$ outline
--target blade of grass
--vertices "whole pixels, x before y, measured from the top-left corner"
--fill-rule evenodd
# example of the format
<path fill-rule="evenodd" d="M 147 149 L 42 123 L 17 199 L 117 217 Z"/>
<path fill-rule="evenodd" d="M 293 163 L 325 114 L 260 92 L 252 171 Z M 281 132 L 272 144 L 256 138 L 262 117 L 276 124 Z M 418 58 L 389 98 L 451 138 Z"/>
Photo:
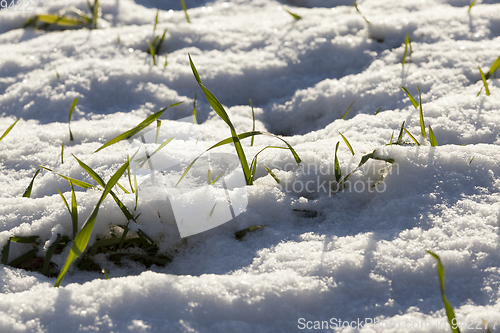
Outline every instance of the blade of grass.
<path fill-rule="evenodd" d="M 203 84 L 190 55 L 188 54 L 191 67 L 196 80 L 203 91 L 205 96 L 210 104 L 214 110 L 225 123 L 229 126 L 231 133 L 235 149 L 243 170 L 243 172 L 247 185 L 252 185 L 251 174 L 245 154 L 240 142 L 238 136 L 234 127 L 221 103 L 218 100 Z"/>
<path fill-rule="evenodd" d="M 404 127 L 403 128 L 404 130 L 410 137 L 415 143 L 418 146 L 420 146 L 419 142 L 418 142 L 412 134 Z"/>
<path fill-rule="evenodd" d="M 72 191 L 71 207 L 70 216 L 71 214 L 73 233 L 73 237 L 75 237 L 77 233 L 78 227 L 78 214 L 76 196 L 73 184 L 70 181 L 71 193 Z"/>
<path fill-rule="evenodd" d="M 93 29 L 97 29 L 97 21 L 99 10 L 99 4 L 98 0 L 95 0 L 92 12 L 93 13 L 92 22 L 92 27 Z"/>
<path fill-rule="evenodd" d="M 148 40 L 149 46 L 149 48 L 151 56 L 153 61 L 153 65 L 156 66 L 155 50 L 154 49 L 153 44 L 149 41 Z"/>
<path fill-rule="evenodd" d="M 476 3 L 476 0 L 472 0 L 474 1 L 471 1 L 470 6 L 469 4 L 468 12 L 470 12 L 472 8 Z"/>
<path fill-rule="evenodd" d="M 410 56 L 411 54 L 411 41 L 409 35 L 409 33 L 406 34 L 405 43 L 405 47 L 404 54 L 402 62 L 402 66 L 404 67 L 406 60 L 408 49 L 408 45 L 410 45 Z"/>
<path fill-rule="evenodd" d="M 197 92 L 195 92 L 195 94 L 193 104 L 193 111 L 192 116 L 193 114 L 193 123 L 196 124 L 197 124 L 197 115 L 196 104 L 197 96 Z"/>
<path fill-rule="evenodd" d="M 85 250 L 90 239 L 94 224 L 97 217 L 100 206 L 113 187 L 128 167 L 129 162 L 127 161 L 116 171 L 106 185 L 100 199 L 99 200 L 92 213 L 81 228 L 80 232 L 76 235 L 75 239 L 65 263 L 59 274 L 54 287 L 59 287 L 63 280 L 72 262 L 78 258 Z"/>
<path fill-rule="evenodd" d="M 289 14 L 297 21 L 301 19 L 302 17 L 289 11 L 286 8 L 285 11 Z"/>
<path fill-rule="evenodd" d="M 159 40 L 155 47 L 155 54 L 159 54 L 160 52 L 161 47 L 163 42 L 164 41 L 167 30 L 166 28 L 163 33 L 161 38 Z"/>
<path fill-rule="evenodd" d="M 18 119 L 10 126 L 5 131 L 0 138 L 0 141 L 4 139 L 4 136 L 5 138 L 7 134 L 8 136 L 8 134 L 17 123 L 20 119 L 20 118 Z"/>
<path fill-rule="evenodd" d="M 345 119 L 350 110 L 355 102 L 355 99 L 350 105 L 347 110 L 341 118 L 341 119 Z"/>
<path fill-rule="evenodd" d="M 70 136 L 70 141 L 73 141 L 74 139 L 70 126 L 71 119 L 75 108 L 78 101 L 78 98 L 75 98 L 70 107 L 69 112 L 68 121 L 68 125 Z"/>
<path fill-rule="evenodd" d="M 65 163 L 64 162 L 64 142 L 62 142 L 61 147 L 61 164 Z"/>
<path fill-rule="evenodd" d="M 32 258 L 36 257 L 37 249 L 33 249 L 31 250 L 17 258 L 11 261 L 8 265 L 14 267 L 19 265 Z"/>
<path fill-rule="evenodd" d="M 484 86 L 486 93 L 487 97 L 488 96 L 490 95 L 489 86 L 488 88 L 487 80 L 480 67 L 478 66 L 480 73 Z"/>
<path fill-rule="evenodd" d="M 375 113 L 374 115 L 376 115 L 381 111 L 382 107 L 383 106 L 379 107 L 379 108 Z"/>
<path fill-rule="evenodd" d="M 355 154 L 352 147 L 347 139 L 343 134 L 339 132 L 339 133 L 343 139 L 353 156 L 355 155 Z"/>
<path fill-rule="evenodd" d="M 157 125 L 156 130 L 155 140 L 155 144 L 158 144 L 158 140 L 161 126 L 161 120 L 156 119 L 158 120 L 156 120 Z"/>
<path fill-rule="evenodd" d="M 398 136 L 398 139 L 396 143 L 398 144 L 402 144 L 403 141 L 402 140 L 404 132 L 403 127 L 404 129 L 405 122 L 404 120 L 401 126 L 400 132 Z"/>
<path fill-rule="evenodd" d="M 436 147 L 438 146 L 438 144 L 432 129 L 430 125 L 429 126 L 429 137 L 431 145 L 431 146 Z"/>
<path fill-rule="evenodd" d="M 492 74 L 500 67 L 500 55 L 494 62 L 487 73 L 486 72 L 486 76 L 485 74 L 486 79 L 489 79 Z"/>
<path fill-rule="evenodd" d="M 183 102 L 179 102 L 164 108 L 148 117 L 142 122 L 135 127 L 121 134 L 104 144 L 93 153 L 95 153 L 118 142 L 129 138 L 138 133 L 149 126 L 152 122 L 159 118 L 163 113 L 163 112 L 169 108 L 174 107 L 182 103 Z"/>
<path fill-rule="evenodd" d="M 419 86 L 417 85 L 419 97 L 419 111 L 420 121 L 421 133 L 424 138 L 427 138 L 426 134 L 424 121 L 423 114 L 422 106 L 421 93 Z"/>
<path fill-rule="evenodd" d="M 279 185 L 280 181 L 278 177 L 265 165 L 263 163 L 263 166 L 266 170 Z"/>
<path fill-rule="evenodd" d="M 336 181 L 339 182 L 341 178 L 341 171 L 339 161 L 337 156 L 337 152 L 339 147 L 339 143 L 341 142 L 337 142 L 335 149 L 335 157 L 334 161 L 335 175 Z"/>
<path fill-rule="evenodd" d="M 255 131 L 255 117 L 253 104 L 251 99 L 249 99 L 250 104 L 252 112 L 252 131 Z M 252 136 L 251 141 L 250 147 L 251 146 L 253 146 L 254 142 L 254 136 Z"/>
<path fill-rule="evenodd" d="M 191 23 L 187 12 L 187 8 L 184 0 L 180 0 L 183 10 L 185 14 L 186 20 L 189 23 Z"/>
<path fill-rule="evenodd" d="M 51 24 L 55 24 L 63 26 L 78 26 L 85 23 L 84 21 L 69 17 L 62 17 L 58 15 L 50 14 L 46 14 L 44 15 L 38 15 L 36 16 L 36 20 L 44 23 Z"/>
<path fill-rule="evenodd" d="M 444 269 L 441 260 L 438 255 L 430 251 L 426 252 L 436 259 L 438 263 L 437 267 L 437 271 L 439 279 L 441 295 L 445 308 L 449 324 L 453 333 L 461 333 L 457 324 L 458 322 L 454 313 L 453 309 L 449 303 L 446 297 L 445 292 Z"/>
<path fill-rule="evenodd" d="M 132 193 L 135 193 L 135 191 L 132 185 L 131 173 L 130 168 L 130 160 L 129 156 L 127 156 L 128 162 L 129 160 L 129 165 L 127 169 L 129 183 Z"/>
<path fill-rule="evenodd" d="M 30 198 L 33 185 L 35 179 L 41 170 L 42 169 L 37 169 L 37 170 L 30 183 L 23 194 L 23 198 L 24 197 Z"/>
<path fill-rule="evenodd" d="M 153 32 L 153 36 L 154 34 L 158 23 L 159 11 L 160 11 L 158 8 L 156 14 L 155 19 Z"/>
<path fill-rule="evenodd" d="M 353 4 L 356 10 L 363 18 L 366 22 L 367 24 L 371 24 L 370 23 L 366 17 L 361 13 L 356 2 L 353 2 Z"/>
<path fill-rule="evenodd" d="M 469 162 L 469 164 L 471 164 L 475 157 L 474 155 Z"/>
<path fill-rule="evenodd" d="M 58 234 L 56 239 L 53 244 L 51 244 L 47 250 L 44 261 L 43 267 L 41 273 L 46 276 L 48 275 L 48 272 L 50 261 L 56 249 L 59 242 L 62 238 L 60 234 Z"/>
<path fill-rule="evenodd" d="M 413 97 L 410 93 L 405 87 L 401 86 L 401 88 L 408 96 L 411 102 L 416 109 L 418 108 L 419 104 Z"/>
<path fill-rule="evenodd" d="M 86 189 L 90 189 L 95 187 L 95 186 L 90 184 L 83 181 L 78 180 L 73 178 L 62 175 L 46 167 L 39 165 L 40 167 L 53 173 L 68 181 L 72 182 L 75 185 Z"/>

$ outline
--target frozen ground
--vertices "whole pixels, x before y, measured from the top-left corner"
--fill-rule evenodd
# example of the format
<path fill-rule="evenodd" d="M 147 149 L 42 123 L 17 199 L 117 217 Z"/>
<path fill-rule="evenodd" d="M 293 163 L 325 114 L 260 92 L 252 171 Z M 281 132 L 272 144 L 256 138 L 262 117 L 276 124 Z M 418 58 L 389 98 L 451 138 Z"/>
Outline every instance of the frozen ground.
<path fill-rule="evenodd" d="M 56 189 L 71 197 L 68 182 L 45 170 L 35 180 L 31 198 L 21 197 L 40 164 L 60 173 L 95 184 L 70 155 L 76 155 L 107 180 L 126 159 L 130 147 L 125 141 L 94 154 L 95 149 L 161 108 L 180 101 L 185 103 L 166 111 L 160 119 L 178 119 L 191 116 L 194 93 L 198 92 L 198 117 L 204 144 L 210 145 L 231 135 L 227 126 L 211 110 L 191 72 L 187 55 L 189 51 L 205 84 L 226 107 L 239 132 L 251 130 L 252 121 L 248 98 L 254 101 L 258 129 L 285 136 L 301 157 L 304 165 L 298 169 L 288 150 L 270 150 L 260 155 L 255 186 L 247 187 L 248 207 L 233 221 L 182 241 L 165 197 L 145 190 L 139 193 L 138 224 L 173 261 L 164 267 L 145 268 L 131 261 L 119 267 L 97 255 L 110 277 L 71 268 L 60 288 L 53 288 L 56 278 L 1 265 L 0 332 L 294 332 L 317 321 L 384 321 L 387 326 L 366 325 L 361 332 L 445 332 L 445 318 L 434 259 L 425 252 L 430 249 L 441 257 L 446 270 L 446 294 L 466 332 L 477 332 L 481 318 L 489 319 L 492 331 L 500 331 L 500 147 L 500 88 L 495 76 L 488 80 L 491 96 L 485 96 L 477 65 L 486 71 L 500 53 L 500 5 L 493 0 L 479 1 L 468 14 L 469 0 L 359 0 L 358 4 L 369 25 L 347 0 L 242 0 L 222 1 L 186 0 L 192 24 L 187 23 L 178 0 L 101 0 L 102 19 L 97 30 L 35 31 L 21 27 L 32 13 L 0 10 L 0 133 L 19 117 L 23 118 L 0 144 L 0 248 L 5 245 L 9 236 L 39 236 L 41 244 L 38 254 L 41 258 L 58 233 L 71 235 L 71 219 Z M 321 185 L 334 181 L 334 154 L 337 141 L 341 142 L 338 155 L 344 176 L 358 164 L 362 156 L 375 150 L 378 157 L 394 159 L 394 165 L 371 161 L 351 176 L 351 186 L 336 194 Z M 109 196 L 101 207 L 91 241 L 110 234 L 110 225 L 125 224 L 124 216 Z M 431 125 L 440 147 L 432 147 L 420 134 L 419 115 L 400 86 L 417 96 L 417 85 L 421 88 L 425 123 Z M 157 67 L 152 65 L 147 42 L 152 36 L 156 7 L 161 9 L 156 35 L 168 29 Z M 76 188 L 80 225 L 90 214 L 100 195 L 98 191 Z M 422 145 L 386 145 L 399 131 L 402 122 Z M 244 143 L 250 157 L 265 146 L 280 144 L 277 139 L 258 136 L 253 148 Z M 76 141 L 69 141 L 67 122 L 69 107 L 76 96 L 79 100 L 70 125 Z M 45 10 L 53 13 L 69 4 L 67 0 L 48 0 Z M 267 225 L 237 241 L 233 232 L 255 225 Z M 413 52 L 402 68 L 405 34 L 409 33 Z M 171 154 L 185 159 L 188 146 L 169 147 Z M 21 245 L 11 249 L 9 261 L 30 248 Z M 131 210 L 134 205 L 134 194 L 119 196 Z M 346 136 L 356 152 L 353 157 L 338 132 Z M 52 258 L 61 268 L 68 250 Z M 281 185 L 266 173 L 262 163 L 273 169 Z M 74 6 L 86 10 L 86 1 L 71 1 Z M 340 119 L 354 99 L 355 103 L 345 120 Z M 284 9 L 303 16 L 297 22 Z M 61 161 L 61 142 L 65 142 L 64 165 Z M 314 217 L 294 209 L 318 212 Z M 336 331 L 334 325 L 321 331 Z"/>

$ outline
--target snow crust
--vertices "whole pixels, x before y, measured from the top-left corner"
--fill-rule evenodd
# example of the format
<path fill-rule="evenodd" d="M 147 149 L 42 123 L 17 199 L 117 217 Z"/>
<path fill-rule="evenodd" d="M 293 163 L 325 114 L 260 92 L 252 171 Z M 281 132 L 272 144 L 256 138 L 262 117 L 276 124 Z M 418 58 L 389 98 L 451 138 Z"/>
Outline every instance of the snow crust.
<path fill-rule="evenodd" d="M 31 13 L 0 10 L 0 133 L 20 117 L 20 121 L 0 143 L 0 248 L 6 244 L 8 237 L 38 235 L 43 244 L 38 253 L 41 258 L 58 233 L 71 235 L 71 219 L 57 191 L 70 198 L 69 182 L 45 170 L 35 180 L 31 198 L 21 197 L 40 164 L 64 175 L 95 184 L 70 154 L 77 156 L 106 180 L 125 162 L 130 148 L 127 140 L 93 154 L 104 143 L 136 125 L 154 112 L 181 100 L 185 103 L 166 111 L 161 119 L 166 123 L 191 115 L 195 91 L 200 133 L 207 148 L 231 135 L 227 125 L 212 111 L 194 78 L 187 58 L 190 53 L 204 83 L 226 107 L 238 133 L 253 129 L 249 97 L 254 103 L 257 129 L 285 136 L 303 160 L 299 168 L 288 150 L 268 150 L 260 155 L 255 185 L 246 187 L 248 203 L 245 211 L 229 223 L 182 240 L 164 193 L 149 189 L 140 190 L 137 212 L 142 212 L 136 224 L 159 245 L 161 252 L 174 258 L 167 266 L 146 268 L 131 261 L 120 267 L 100 257 L 96 258 L 111 276 L 71 269 L 60 288 L 53 288 L 55 278 L 2 265 L 0 269 L 0 332 L 296 332 L 327 320 L 323 332 L 445 332 L 446 315 L 441 298 L 435 260 L 425 250 L 433 251 L 441 257 L 446 271 L 446 294 L 460 321 L 477 324 L 491 317 L 491 332 L 500 331 L 500 249 L 499 245 L 500 193 L 500 83 L 494 74 L 488 81 L 491 96 L 476 95 L 483 85 L 477 66 L 486 71 L 500 53 L 500 4 L 492 0 L 479 1 L 468 14 L 469 0 L 388 1 L 358 0 L 359 11 L 370 21 L 368 25 L 348 0 L 238 0 L 224 1 L 186 0 L 192 24 L 187 24 L 179 1 L 131 0 L 101 0 L 102 16 L 97 30 L 38 31 L 21 28 Z M 110 197 L 100 209 L 90 244 L 112 232 L 111 226 L 128 222 Z M 375 157 L 394 160 L 393 164 L 373 159 L 353 174 L 345 191 L 333 193 L 335 144 L 340 141 L 339 161 L 344 176 L 356 167 L 363 156 L 375 150 Z M 420 134 L 419 114 L 400 87 L 404 86 L 416 97 L 418 84 L 421 89 L 425 122 L 432 127 L 440 147 L 432 147 Z M 100 196 L 99 191 L 76 188 L 80 225 L 91 213 Z M 167 30 L 157 67 L 152 65 L 147 42 L 152 36 L 156 8 L 161 9 L 156 34 Z M 422 145 L 387 146 L 393 134 L 397 139 L 402 122 Z M 248 157 L 257 153 L 263 146 L 281 144 L 276 138 L 257 136 L 253 148 L 245 141 Z M 189 143 L 168 146 L 170 155 L 184 162 L 191 157 Z M 387 324 L 337 328 L 330 324 L 368 319 Z M 45 10 L 53 13 L 69 5 L 65 0 L 48 0 Z M 68 110 L 74 98 L 79 100 L 70 126 L 76 141 L 69 141 Z M 267 225 L 237 241 L 233 232 L 256 225 Z M 409 33 L 413 53 L 402 67 L 405 34 Z M 17 244 L 11 248 L 10 261 L 25 252 L 30 246 Z M 121 192 L 120 198 L 131 210 L 135 203 L 134 195 Z M 52 259 L 61 268 L 70 248 Z M 347 137 L 356 154 L 352 156 L 338 132 Z M 278 185 L 262 165 L 270 167 L 281 181 Z M 71 5 L 86 10 L 86 1 L 71 1 Z M 297 22 L 284 9 L 302 16 Z M 63 165 L 61 161 L 61 142 L 65 144 Z M 355 99 L 345 120 L 340 119 Z M 234 148 L 228 147 L 218 150 L 227 153 Z"/>

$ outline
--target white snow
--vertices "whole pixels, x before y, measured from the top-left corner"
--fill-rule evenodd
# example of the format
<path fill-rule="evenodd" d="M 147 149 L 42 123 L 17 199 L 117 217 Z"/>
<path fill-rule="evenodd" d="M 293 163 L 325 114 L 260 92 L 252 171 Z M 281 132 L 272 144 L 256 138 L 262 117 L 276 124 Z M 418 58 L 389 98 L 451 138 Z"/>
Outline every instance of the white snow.
<path fill-rule="evenodd" d="M 0 11 L 0 134 L 18 118 L 22 118 L 0 144 L 0 249 L 11 236 L 40 236 L 39 257 L 43 257 L 58 233 L 72 235 L 71 218 L 57 191 L 71 198 L 69 182 L 44 169 L 35 180 L 31 198 L 21 197 L 40 164 L 67 176 L 95 184 L 70 154 L 74 154 L 107 180 L 126 160 L 131 148 L 126 140 L 95 153 L 103 143 L 130 129 L 155 112 L 181 100 L 185 103 L 165 111 L 161 118 L 166 125 L 191 115 L 195 91 L 202 146 L 207 148 L 230 135 L 229 128 L 211 109 L 192 73 L 188 58 L 189 52 L 205 84 L 224 105 L 239 134 L 253 129 L 249 97 L 255 105 L 256 129 L 282 135 L 295 148 L 303 163 L 299 168 L 289 150 L 273 149 L 259 155 L 255 185 L 244 187 L 248 204 L 245 211 L 230 222 L 182 240 L 164 190 L 142 188 L 136 213 L 142 214 L 130 228 L 144 230 L 173 261 L 165 266 L 145 267 L 128 259 L 119 267 L 98 253 L 95 259 L 110 276 L 71 268 L 60 288 L 53 288 L 56 279 L 1 264 L 0 332 L 296 332 L 328 321 L 329 326 L 317 331 L 374 332 L 448 332 L 434 259 L 426 251 L 436 252 L 444 263 L 447 296 L 465 332 L 476 332 L 482 318 L 490 320 L 491 332 L 500 332 L 500 83 L 494 74 L 488 81 L 491 96 L 485 94 L 477 65 L 486 72 L 500 54 L 500 4 L 493 0 L 480 1 L 468 12 L 470 0 L 360 0 L 357 5 L 370 24 L 352 7 L 352 1 L 336 0 L 187 0 L 189 25 L 178 0 L 103 0 L 99 30 L 36 31 L 22 28 L 26 19 L 35 13 L 5 9 Z M 101 207 L 90 242 L 111 234 L 111 226 L 128 222 L 110 196 Z M 335 185 L 334 156 L 336 142 L 341 141 L 338 154 L 343 176 L 355 168 L 363 155 L 376 151 L 375 157 L 395 160 L 393 165 L 372 159 L 350 177 L 350 185 L 343 192 L 331 193 L 330 185 Z M 419 114 L 400 87 L 405 86 L 416 98 L 417 85 L 421 88 L 425 123 L 431 125 L 440 146 L 434 147 L 420 135 Z M 90 215 L 101 193 L 76 187 L 80 227 Z M 164 156 L 180 162 L 190 162 L 193 152 L 192 141 L 178 141 L 166 146 Z M 165 42 L 155 67 L 148 52 L 157 7 L 160 11 L 156 35 L 167 29 Z M 387 146 L 393 132 L 396 141 L 402 122 L 422 145 Z M 257 135 L 253 148 L 243 141 L 249 159 L 266 145 L 280 145 L 279 139 Z M 68 1 L 48 0 L 44 11 L 53 13 L 68 6 Z M 29 244 L 12 244 L 9 261 L 31 249 Z M 70 125 L 76 141 L 69 141 L 68 110 L 75 97 L 79 99 Z M 267 225 L 237 241 L 234 232 L 254 225 Z M 413 52 L 402 68 L 405 34 L 409 33 Z M 132 212 L 135 196 L 119 190 L 121 200 Z M 165 179 L 165 187 L 171 187 L 183 171 L 178 169 Z M 52 260 L 61 268 L 69 252 L 69 246 Z M 339 132 L 348 138 L 356 154 L 352 157 Z M 200 167 L 186 181 L 187 188 L 204 169 Z M 357 320 L 385 322 L 358 328 Z M 279 186 L 262 165 L 270 167 L 281 181 Z M 76 7 L 87 11 L 87 1 L 70 1 Z M 338 330 L 333 323 L 348 322 L 357 322 Z M 216 152 L 233 153 L 234 148 L 225 145 Z M 354 99 L 354 105 L 345 120 L 340 119 Z M 297 22 L 285 9 L 302 16 Z M 212 208 L 209 198 L 198 207 Z M 66 144 L 61 165 L 61 143 Z M 119 181 L 129 189 L 126 176 Z"/>

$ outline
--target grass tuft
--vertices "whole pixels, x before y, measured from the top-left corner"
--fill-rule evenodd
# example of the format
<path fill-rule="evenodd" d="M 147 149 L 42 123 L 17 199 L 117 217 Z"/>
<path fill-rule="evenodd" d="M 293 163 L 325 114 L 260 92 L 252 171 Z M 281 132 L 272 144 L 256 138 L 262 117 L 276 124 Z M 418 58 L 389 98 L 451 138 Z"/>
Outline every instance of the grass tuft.
<path fill-rule="evenodd" d="M 88 218 L 75 238 L 69 254 L 63 267 L 61 270 L 54 286 L 59 287 L 63 280 L 70 266 L 85 250 L 90 239 L 94 224 L 98 214 L 100 206 L 113 187 L 128 167 L 129 164 L 128 159 L 113 175 L 106 185 L 100 199 L 99 200 L 92 213 Z"/>

